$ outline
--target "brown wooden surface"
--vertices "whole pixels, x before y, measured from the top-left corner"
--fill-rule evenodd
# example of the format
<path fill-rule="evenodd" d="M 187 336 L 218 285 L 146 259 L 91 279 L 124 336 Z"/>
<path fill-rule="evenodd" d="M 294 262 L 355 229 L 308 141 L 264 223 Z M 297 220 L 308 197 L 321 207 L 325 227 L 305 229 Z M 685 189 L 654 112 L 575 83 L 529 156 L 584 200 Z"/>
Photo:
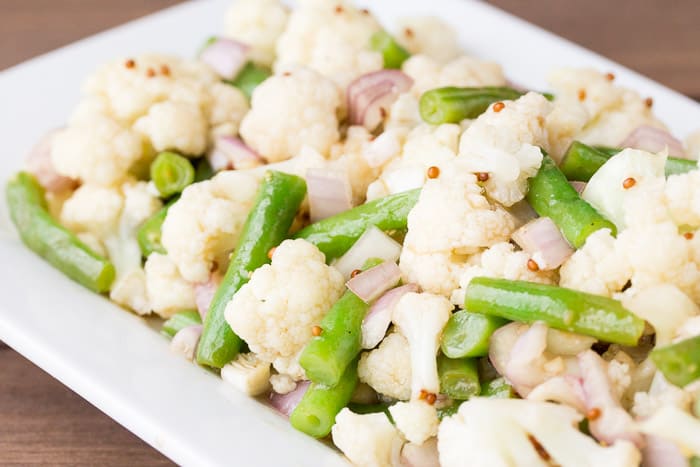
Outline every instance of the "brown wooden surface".
<path fill-rule="evenodd" d="M 0 465 L 169 465 L 166 459 L 78 396 L 0 342 Z M 576 0 L 492 0 L 500 7 L 620 62 L 688 95 L 700 98 L 700 29 L 696 24 L 700 16 L 700 3 L 696 0 L 617 0 L 613 2 L 601 0 L 580 1 Z M 107 28 L 170 5 L 178 0 L 0 0 L 0 69 Z"/>

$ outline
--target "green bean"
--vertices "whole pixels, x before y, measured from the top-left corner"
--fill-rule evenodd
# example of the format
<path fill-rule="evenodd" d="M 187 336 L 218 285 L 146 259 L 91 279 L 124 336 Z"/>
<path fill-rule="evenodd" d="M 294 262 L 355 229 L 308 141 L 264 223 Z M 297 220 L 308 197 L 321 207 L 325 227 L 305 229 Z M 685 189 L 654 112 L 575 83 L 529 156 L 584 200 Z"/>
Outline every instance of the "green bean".
<path fill-rule="evenodd" d="M 196 165 L 195 172 L 194 183 L 196 183 L 207 180 L 211 178 L 215 175 L 215 172 L 206 158 L 201 158 Z"/>
<path fill-rule="evenodd" d="M 353 412 L 359 414 L 384 413 L 389 419 L 393 424 L 393 419 L 390 414 L 389 409 L 390 405 L 385 403 L 366 404 L 362 404 L 350 402 L 347 407 Z"/>
<path fill-rule="evenodd" d="M 533 177 L 529 179 L 529 190 L 526 198 L 535 211 L 542 217 L 550 217 L 560 230 L 569 243 L 576 248 L 580 248 L 585 242 L 588 236 L 599 229 L 608 228 L 615 235 L 616 231 L 615 225 L 606 219 L 584 200 L 579 195 L 556 165 L 552 159 L 545 155 L 538 173 Z"/>
<path fill-rule="evenodd" d="M 682 387 L 696 380 L 700 379 L 700 336 L 696 336 L 666 346 L 655 348 L 650 355 L 652 360 L 667 380 L 673 384 Z"/>
<path fill-rule="evenodd" d="M 167 198 L 173 195 L 178 194 L 194 181 L 195 173 L 193 166 L 188 159 L 178 154 L 166 151 L 159 154 L 150 166 L 150 173 L 151 179 L 162 197 Z"/>
<path fill-rule="evenodd" d="M 202 321 L 199 312 L 196 310 L 185 310 L 175 314 L 162 324 L 161 333 L 162 334 L 170 338 L 174 337 L 177 332 L 185 328 L 190 326 L 202 324 Z"/>
<path fill-rule="evenodd" d="M 439 420 L 441 421 L 445 418 L 449 417 L 456 414 L 458 412 L 459 408 L 463 401 L 455 400 L 451 405 L 437 408 L 437 415 Z"/>
<path fill-rule="evenodd" d="M 560 165 L 560 169 L 569 180 L 588 181 L 599 168 L 611 157 L 622 150 L 618 148 L 602 147 L 592 147 L 578 141 L 574 141 L 570 146 L 564 156 Z M 698 168 L 697 161 L 672 157 L 668 157 L 665 166 L 665 176 L 685 173 Z"/>
<path fill-rule="evenodd" d="M 258 190 L 253 207 L 248 215 L 237 246 L 226 273 L 213 298 L 204 322 L 204 326 L 197 350 L 197 360 L 200 364 L 220 368 L 236 357 L 241 345 L 241 340 L 231 329 L 223 316 L 226 306 L 233 296 L 248 280 L 253 271 L 269 261 L 268 251 L 283 241 L 286 237 L 306 192 L 306 184 L 302 178 L 292 175 L 274 171 L 268 171 L 265 176 Z"/>
<path fill-rule="evenodd" d="M 407 216 L 418 200 L 420 189 L 414 189 L 374 200 L 334 216 L 322 220 L 307 227 L 296 233 L 294 237 L 304 239 L 317 246 L 326 256 L 327 261 L 336 258 L 346 252 L 371 224 L 385 231 L 402 230 L 407 228 Z"/>
<path fill-rule="evenodd" d="M 143 223 L 137 230 L 137 240 L 143 257 L 147 258 L 152 253 L 166 254 L 167 253 L 161 242 L 161 237 L 162 225 L 167 215 L 169 208 L 177 201 L 178 197 L 175 197 Z"/>
<path fill-rule="evenodd" d="M 462 400 L 466 400 L 474 396 L 479 395 L 481 390 L 477 368 L 477 364 L 475 359 L 466 358 L 452 359 L 440 354 L 437 360 L 440 383 L 440 393 L 448 396 L 453 399 Z"/>
<path fill-rule="evenodd" d="M 689 462 L 689 467 L 700 467 L 700 457 L 696 456 L 692 456 Z"/>
<path fill-rule="evenodd" d="M 511 385 L 503 377 L 499 377 L 492 380 L 482 386 L 481 396 L 485 397 L 500 398 L 512 398 L 515 396 L 515 392 Z"/>
<path fill-rule="evenodd" d="M 435 125 L 445 123 L 457 123 L 465 119 L 472 119 L 477 117 L 487 110 L 490 105 L 498 101 L 519 99 L 524 93 L 508 87 L 444 87 L 427 91 L 421 96 L 419 104 L 420 115 L 425 122 Z"/>
<path fill-rule="evenodd" d="M 469 312 L 465 310 L 460 310 L 452 315 L 448 321 L 443 331 L 441 343 L 442 352 L 449 358 L 459 358 L 484 356 L 488 354 L 489 340 L 494 331 L 508 322 L 498 317 Z"/>
<path fill-rule="evenodd" d="M 94 252 L 74 234 L 63 227 L 51 217 L 48 211 L 43 189 L 34 176 L 26 172 L 19 172 L 6 185 L 6 198 L 11 218 L 22 240 L 26 246 L 70 278 L 91 290 L 100 293 L 108 291 L 115 277 L 115 269 L 111 262 Z"/>
<path fill-rule="evenodd" d="M 226 82 L 236 87 L 250 99 L 256 87 L 268 78 L 272 74 L 269 68 L 257 65 L 249 61 L 239 73 L 234 80 Z"/>
<path fill-rule="evenodd" d="M 336 385 L 332 387 L 316 383 L 311 384 L 299 403 L 290 415 L 290 422 L 294 428 L 316 438 L 324 437 L 329 434 L 334 423 L 336 415 L 349 403 L 358 381 L 356 361 L 348 367 Z"/>
<path fill-rule="evenodd" d="M 645 328 L 645 322 L 622 306 L 620 302 L 610 298 L 555 286 L 530 282 L 482 277 L 471 279 L 466 291 L 465 308 L 475 312 L 497 316 L 511 320 L 531 323 L 542 321 L 552 328 L 591 336 L 606 342 L 630 346 L 636 345 Z"/>
<path fill-rule="evenodd" d="M 389 34 L 385 31 L 378 31 L 371 36 L 369 46 L 371 50 L 381 53 L 383 58 L 384 68 L 389 69 L 400 69 L 404 61 L 410 57 L 410 53 L 404 48 Z"/>

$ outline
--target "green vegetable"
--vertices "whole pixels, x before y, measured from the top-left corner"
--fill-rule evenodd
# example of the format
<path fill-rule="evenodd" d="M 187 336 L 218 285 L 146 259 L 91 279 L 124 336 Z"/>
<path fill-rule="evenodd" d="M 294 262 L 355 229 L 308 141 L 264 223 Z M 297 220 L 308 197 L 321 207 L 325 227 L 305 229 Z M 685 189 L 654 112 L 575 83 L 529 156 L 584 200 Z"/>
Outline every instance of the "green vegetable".
<path fill-rule="evenodd" d="M 673 384 L 682 387 L 696 380 L 700 379 L 700 335 L 665 346 L 656 348 L 650 354 L 652 360 L 667 380 Z"/>
<path fill-rule="evenodd" d="M 332 387 L 316 383 L 311 384 L 299 403 L 290 415 L 290 422 L 294 428 L 316 438 L 324 437 L 329 434 L 334 423 L 336 415 L 348 404 L 358 382 L 356 362 L 348 366 L 337 385 Z"/>
<path fill-rule="evenodd" d="M 457 123 L 465 119 L 472 119 L 477 117 L 487 110 L 490 105 L 496 102 L 504 100 L 513 100 L 521 97 L 523 93 L 514 89 L 506 87 L 444 87 L 430 90 L 426 92 L 421 96 L 419 104 L 420 115 L 425 122 L 435 125 L 445 123 Z"/>
<path fill-rule="evenodd" d="M 195 173 L 193 166 L 188 159 L 175 153 L 166 151 L 159 154 L 150 166 L 150 173 L 151 179 L 162 197 L 167 198 L 173 195 L 178 194 L 194 181 Z"/>
<path fill-rule="evenodd" d="M 389 69 L 400 69 L 403 62 L 410 57 L 410 53 L 398 43 L 396 41 L 391 35 L 384 31 L 378 31 L 371 36 L 369 46 L 371 50 L 381 53 L 383 57 L 384 68 Z"/>
<path fill-rule="evenodd" d="M 599 229 L 608 228 L 615 235 L 616 231 L 615 225 L 606 219 L 584 200 L 579 195 L 550 157 L 544 156 L 541 167 L 536 175 L 529 180 L 529 190 L 527 196 L 527 200 L 536 212 L 543 217 L 550 217 L 559 228 L 569 243 L 576 248 L 580 248 L 585 242 L 588 236 Z"/>
<path fill-rule="evenodd" d="M 205 41 L 200 47 L 196 55 L 198 58 L 202 53 L 203 51 L 218 40 L 218 36 L 209 36 Z"/>
<path fill-rule="evenodd" d="M 453 314 L 448 321 L 443 331 L 441 345 L 442 352 L 448 357 L 453 358 L 473 357 L 484 356 L 488 354 L 489 340 L 494 331 L 508 322 L 498 317 L 469 312 L 464 309 Z"/>
<path fill-rule="evenodd" d="M 202 324 L 201 318 L 199 312 L 196 310 L 185 310 L 175 314 L 163 323 L 161 330 L 162 334 L 170 338 L 174 337 L 180 330 L 190 326 Z"/>
<path fill-rule="evenodd" d="M 622 150 L 618 148 L 600 147 L 592 147 L 580 142 L 574 141 L 565 154 L 560 165 L 560 169 L 569 180 L 588 181 L 599 168 L 611 157 Z M 672 157 L 668 157 L 666 162 L 665 169 L 666 176 L 688 172 L 697 168 L 697 161 Z"/>
<path fill-rule="evenodd" d="M 479 379 L 476 360 L 467 358 L 452 359 L 440 354 L 437 361 L 440 384 L 440 392 L 453 399 L 461 400 L 465 400 L 480 394 L 481 389 Z"/>
<path fill-rule="evenodd" d="M 502 398 L 512 398 L 515 396 L 515 392 L 511 385 L 503 377 L 499 377 L 490 381 L 482 386 L 481 396 L 485 397 Z"/>
<path fill-rule="evenodd" d="M 552 328 L 591 336 L 606 342 L 630 346 L 635 346 L 642 334 L 645 326 L 644 321 L 624 308 L 618 301 L 605 297 L 550 285 L 521 281 L 481 277 L 471 279 L 466 291 L 465 308 L 475 312 L 498 316 L 506 319 L 531 323 L 542 321 Z"/>
<path fill-rule="evenodd" d="M 700 467 L 700 457 L 696 456 L 694 456 L 690 459 L 689 463 L 689 467 Z"/>
<path fill-rule="evenodd" d="M 234 80 L 226 82 L 236 87 L 250 99 L 255 88 L 264 81 L 272 74 L 269 68 L 257 65 L 249 61 L 239 73 Z"/>
<path fill-rule="evenodd" d="M 237 246 L 226 273 L 214 296 L 207 314 L 197 351 L 197 360 L 200 364 L 221 368 L 235 357 L 240 349 L 241 341 L 235 334 L 225 320 L 224 313 L 226 306 L 233 296 L 248 280 L 253 271 L 269 261 L 267 256 L 270 249 L 283 241 L 286 237 L 306 192 L 306 185 L 303 179 L 296 176 L 270 170 L 265 176 L 258 190 L 253 207 L 249 213 Z"/>
<path fill-rule="evenodd" d="M 166 255 L 166 251 L 161 242 L 161 237 L 162 225 L 167 215 L 169 208 L 177 201 L 178 197 L 175 197 L 143 223 L 137 230 L 137 240 L 143 257 L 147 258 L 150 254 L 154 252 Z"/>
<path fill-rule="evenodd" d="M 464 401 L 454 401 L 454 403 L 448 406 L 437 408 L 437 415 L 440 421 L 457 413 L 461 404 Z"/>
<path fill-rule="evenodd" d="M 393 419 L 390 414 L 389 409 L 390 405 L 385 403 L 367 404 L 362 404 L 350 402 L 347 407 L 353 412 L 357 414 L 384 413 L 389 419 L 393 424 Z"/>
<path fill-rule="evenodd" d="M 201 158 L 196 165 L 194 183 L 200 182 L 211 178 L 215 175 L 214 171 L 206 158 Z"/>
<path fill-rule="evenodd" d="M 407 229 L 407 215 L 419 199 L 420 189 L 414 189 L 374 200 L 334 216 L 322 220 L 307 227 L 296 233 L 294 237 L 304 239 L 317 246 L 326 256 L 327 261 L 338 257 L 346 252 L 370 225 L 374 225 L 380 229 L 386 231 Z"/>
<path fill-rule="evenodd" d="M 19 172 L 6 185 L 6 198 L 10 216 L 24 244 L 70 278 L 91 290 L 100 293 L 108 291 L 115 277 L 115 269 L 111 262 L 94 252 L 71 232 L 63 227 L 51 217 L 48 211 L 43 189 L 34 176 L 26 172 Z"/>

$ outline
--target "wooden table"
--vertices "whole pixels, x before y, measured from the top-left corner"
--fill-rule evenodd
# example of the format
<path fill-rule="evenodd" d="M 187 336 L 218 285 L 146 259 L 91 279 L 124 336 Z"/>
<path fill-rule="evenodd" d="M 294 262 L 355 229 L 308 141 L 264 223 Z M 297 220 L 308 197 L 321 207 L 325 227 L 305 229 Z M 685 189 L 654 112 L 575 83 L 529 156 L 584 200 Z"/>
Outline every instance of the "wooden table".
<path fill-rule="evenodd" d="M 0 465 L 46 464 L 51 465 L 171 465 L 168 460 L 75 394 L 0 342 Z M 543 0 L 536 2 L 521 0 L 492 0 L 500 7 L 618 61 L 692 97 L 700 98 L 700 28 L 695 24 L 700 16 L 700 3 L 695 0 L 678 0 L 672 4 L 663 0 L 624 0 L 610 1 Z M 2 0 L 0 19 L 0 69 L 112 26 L 177 3 L 177 0 L 98 0 Z M 212 31 L 220 26 L 212 23 Z"/>

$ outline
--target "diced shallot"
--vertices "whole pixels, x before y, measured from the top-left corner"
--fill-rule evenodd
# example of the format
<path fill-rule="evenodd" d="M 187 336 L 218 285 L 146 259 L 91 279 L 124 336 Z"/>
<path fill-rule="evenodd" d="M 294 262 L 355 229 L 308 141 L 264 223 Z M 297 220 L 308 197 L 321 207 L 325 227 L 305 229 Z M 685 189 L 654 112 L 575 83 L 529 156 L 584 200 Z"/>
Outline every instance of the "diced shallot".
<path fill-rule="evenodd" d="M 198 284 L 195 285 L 195 302 L 199 313 L 203 322 L 210 307 L 211 302 L 222 279 L 222 276 L 217 272 L 212 273 L 212 274 L 207 282 Z"/>
<path fill-rule="evenodd" d="M 381 124 L 388 112 L 389 108 L 402 92 L 406 92 L 411 88 L 413 81 L 409 76 L 398 70 L 389 70 L 385 69 L 369 73 L 361 76 L 348 85 L 347 94 L 350 124 L 361 125 L 371 131 L 375 129 Z"/>
<path fill-rule="evenodd" d="M 510 352 L 504 375 L 522 397 L 526 397 L 532 389 L 547 379 L 548 375 L 544 367 L 547 361 L 544 355 L 546 348 L 548 327 L 542 322 L 535 322 L 516 340 Z"/>
<path fill-rule="evenodd" d="M 501 375 L 505 376 L 507 366 L 510 359 L 511 351 L 519 337 L 522 334 L 528 329 L 527 325 L 517 322 L 512 322 L 494 331 L 489 342 L 489 360 L 497 372 Z"/>
<path fill-rule="evenodd" d="M 678 446 L 672 442 L 658 436 L 652 435 L 645 435 L 646 444 L 642 450 L 642 467 L 688 467 L 688 462 Z"/>
<path fill-rule="evenodd" d="M 685 151 L 682 142 L 675 138 L 672 134 L 665 130 L 646 125 L 642 125 L 633 130 L 620 144 L 620 147 L 625 148 L 629 147 L 642 150 L 653 153 L 657 153 L 667 149 L 670 156 L 686 157 Z"/>
<path fill-rule="evenodd" d="M 366 270 L 352 278 L 346 283 L 347 288 L 365 302 L 369 303 L 397 284 L 401 277 L 401 272 L 396 263 L 385 261 L 378 265 Z"/>
<path fill-rule="evenodd" d="M 341 213 L 353 207 L 353 198 L 352 187 L 346 170 L 340 170 L 317 168 L 307 169 L 306 176 L 310 213 L 310 220 L 313 222 Z"/>
<path fill-rule="evenodd" d="M 184 356 L 189 360 L 192 360 L 202 332 L 203 326 L 201 325 L 193 325 L 184 328 L 177 332 L 170 343 L 171 350 Z"/>
<path fill-rule="evenodd" d="M 28 172 L 34 175 L 41 186 L 48 192 L 59 192 L 71 189 L 77 187 L 77 182 L 70 178 L 60 175 L 56 170 L 52 162 L 51 155 L 51 146 L 53 138 L 59 130 L 53 130 L 46 134 L 32 149 L 26 158 L 26 165 Z"/>
<path fill-rule="evenodd" d="M 284 416 L 289 417 L 300 401 L 306 392 L 311 382 L 306 380 L 298 382 L 294 390 L 285 394 L 280 394 L 273 392 L 270 394 L 269 399 L 270 405 L 276 410 Z"/>
<path fill-rule="evenodd" d="M 403 446 L 400 457 L 401 467 L 440 467 L 438 451 L 437 438 L 434 437 L 421 444 L 407 443 Z"/>
<path fill-rule="evenodd" d="M 569 183 L 576 191 L 579 195 L 581 195 L 586 187 L 587 183 L 586 182 L 578 181 L 569 181 Z"/>
<path fill-rule="evenodd" d="M 387 292 L 378 299 L 370 308 L 364 318 L 361 329 L 362 339 L 362 348 L 367 349 L 371 349 L 377 346 L 385 336 L 391 322 L 392 313 L 395 306 L 403 295 L 410 292 L 419 292 L 419 287 L 414 284 L 407 284 L 392 289 Z"/>
<path fill-rule="evenodd" d="M 559 229 L 553 221 L 547 217 L 541 217 L 529 222 L 520 228 L 513 234 L 512 238 L 523 250 L 529 254 L 541 270 L 550 270 L 558 267 L 572 255 L 574 251 L 561 233 Z"/>
<path fill-rule="evenodd" d="M 334 265 L 343 275 L 345 278 L 349 278 L 353 270 L 362 268 L 365 263 L 368 259 L 375 258 L 389 262 L 396 262 L 400 256 L 401 252 L 401 245 L 381 230 L 374 226 L 370 226 L 353 245 Z"/>
<path fill-rule="evenodd" d="M 199 57 L 201 61 L 207 64 L 223 79 L 234 79 L 246 63 L 250 47 L 247 45 L 232 39 L 224 38 L 217 38 L 204 48 Z"/>
<path fill-rule="evenodd" d="M 213 170 L 217 172 L 222 170 L 239 169 L 243 170 L 257 167 L 265 164 L 266 161 L 260 155 L 238 138 L 233 136 L 220 136 L 216 138 L 215 144 L 211 151 L 207 154 L 207 159 Z"/>

